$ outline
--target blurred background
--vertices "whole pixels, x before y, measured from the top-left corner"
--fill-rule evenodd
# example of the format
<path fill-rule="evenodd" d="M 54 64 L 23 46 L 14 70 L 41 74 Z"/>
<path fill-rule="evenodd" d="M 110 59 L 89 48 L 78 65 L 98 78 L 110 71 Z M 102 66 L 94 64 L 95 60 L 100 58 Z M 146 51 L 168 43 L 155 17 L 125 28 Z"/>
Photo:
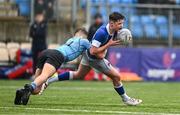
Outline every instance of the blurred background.
<path fill-rule="evenodd" d="M 31 30 L 30 28 L 35 23 L 37 14 L 44 14 L 45 25 L 47 24 L 47 27 L 42 25 L 40 27 L 45 28 L 44 34 L 48 48 L 54 48 L 64 43 L 69 38 L 70 38 L 77 27 L 85 27 L 88 31 L 96 21 L 97 17 L 103 19 L 96 23 L 103 24 L 108 23 L 108 15 L 115 11 L 122 13 L 126 18 L 123 28 L 127 28 L 131 30 L 133 36 L 133 40 L 128 47 L 114 47 L 109 49 L 107 57 L 114 66 L 119 70 L 123 80 L 128 81 L 176 81 L 180 80 L 180 4 L 180 0 L 0 0 L 0 79 L 9 79 L 30 78 L 33 74 L 32 65 L 33 67 L 32 54 L 32 42 L 33 40 L 29 34 Z M 109 80 L 107 77 L 93 70 L 85 77 L 85 80 Z M 64 65 L 58 72 L 69 70 L 76 70 L 78 66 L 79 58 L 70 63 Z M 96 30 L 100 26 L 97 26 Z"/>

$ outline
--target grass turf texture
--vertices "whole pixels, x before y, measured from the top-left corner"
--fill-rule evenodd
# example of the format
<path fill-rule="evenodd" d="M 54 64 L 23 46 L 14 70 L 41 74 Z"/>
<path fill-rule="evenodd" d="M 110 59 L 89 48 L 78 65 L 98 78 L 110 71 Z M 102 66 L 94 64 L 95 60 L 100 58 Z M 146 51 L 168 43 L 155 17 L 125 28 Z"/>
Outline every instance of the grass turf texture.
<path fill-rule="evenodd" d="M 173 83 L 147 82 L 124 82 L 124 85 L 128 94 L 130 96 L 139 98 L 143 100 L 142 104 L 138 106 L 127 106 L 123 104 L 120 97 L 115 91 L 112 86 L 111 82 L 95 82 L 75 81 L 71 81 L 59 82 L 52 84 L 48 88 L 41 96 L 31 96 L 31 97 L 27 106 L 19 105 L 18 106 L 13 104 L 16 89 L 22 88 L 25 83 L 30 83 L 30 81 L 19 80 L 15 81 L 11 80 L 0 80 L 0 114 L 11 114 L 15 115 L 30 114 L 28 115 L 37 114 L 48 115 L 52 114 L 69 115 L 113 115 L 175 115 L 180 114 L 180 84 L 177 82 Z"/>

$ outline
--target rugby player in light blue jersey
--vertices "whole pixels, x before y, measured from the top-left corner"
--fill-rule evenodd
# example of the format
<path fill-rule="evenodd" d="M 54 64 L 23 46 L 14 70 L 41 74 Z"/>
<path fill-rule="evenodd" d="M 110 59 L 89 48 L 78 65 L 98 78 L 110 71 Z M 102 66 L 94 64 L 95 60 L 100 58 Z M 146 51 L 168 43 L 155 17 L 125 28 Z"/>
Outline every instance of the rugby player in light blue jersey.
<path fill-rule="evenodd" d="M 56 73 L 56 71 L 62 64 L 73 60 L 83 53 L 83 52 L 91 47 L 91 45 L 87 39 L 81 39 L 83 38 L 87 38 L 87 31 L 83 28 L 79 28 L 81 29 L 77 29 L 73 38 L 71 38 L 64 44 L 55 49 L 48 49 L 43 51 L 38 58 L 37 68 L 35 74 L 35 80 L 30 84 L 26 84 L 23 89 L 17 90 L 16 92 L 16 96 L 14 102 L 14 104 L 19 105 L 21 104 L 26 105 L 28 102 L 30 96 L 33 92 L 34 90 L 40 86 L 51 76 L 55 73 Z"/>
<path fill-rule="evenodd" d="M 92 68 L 94 68 L 99 71 L 110 77 L 113 83 L 115 91 L 119 94 L 122 99 L 123 102 L 128 105 L 139 105 L 142 101 L 142 100 L 129 97 L 125 91 L 125 90 L 121 81 L 121 77 L 118 71 L 112 66 L 108 60 L 104 58 L 106 54 L 106 50 L 111 46 L 118 45 L 120 44 L 120 41 L 116 40 L 113 40 L 114 37 L 116 37 L 116 32 L 121 29 L 123 28 L 124 19 L 125 17 L 121 14 L 117 12 L 114 12 L 109 15 L 109 23 L 100 27 L 96 32 L 91 42 L 91 48 L 87 50 L 85 54 L 84 54 L 78 69 L 79 70 L 75 71 L 66 72 L 57 76 L 57 77 L 50 78 L 47 82 L 43 84 L 42 89 L 42 90 L 46 88 L 48 84 L 53 83 L 51 82 L 59 81 L 68 80 L 69 77 L 75 79 L 77 78 L 86 76 L 87 74 L 91 69 Z"/>

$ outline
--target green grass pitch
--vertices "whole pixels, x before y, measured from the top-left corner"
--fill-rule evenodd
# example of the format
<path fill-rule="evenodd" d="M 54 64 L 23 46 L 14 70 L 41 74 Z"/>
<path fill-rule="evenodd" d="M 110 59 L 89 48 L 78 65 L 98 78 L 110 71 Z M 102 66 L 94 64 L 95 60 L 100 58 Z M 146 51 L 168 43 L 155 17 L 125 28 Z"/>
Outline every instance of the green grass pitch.
<path fill-rule="evenodd" d="M 120 97 L 115 91 L 112 86 L 111 82 L 94 82 L 76 81 L 72 81 L 58 82 L 50 85 L 46 91 L 42 95 L 38 96 L 31 96 L 31 97 L 27 106 L 19 105 L 18 106 L 13 104 L 16 89 L 22 88 L 25 83 L 30 83 L 30 81 L 20 80 L 0 80 L 0 114 L 17 115 L 35 115 L 33 114 L 40 115 L 38 114 L 45 115 L 50 115 L 54 114 L 61 115 L 176 115 L 180 114 L 180 83 L 176 82 L 160 83 L 162 82 L 124 82 L 124 85 L 128 94 L 133 97 L 139 98 L 143 100 L 142 104 L 138 106 L 127 106 L 123 104 Z"/>

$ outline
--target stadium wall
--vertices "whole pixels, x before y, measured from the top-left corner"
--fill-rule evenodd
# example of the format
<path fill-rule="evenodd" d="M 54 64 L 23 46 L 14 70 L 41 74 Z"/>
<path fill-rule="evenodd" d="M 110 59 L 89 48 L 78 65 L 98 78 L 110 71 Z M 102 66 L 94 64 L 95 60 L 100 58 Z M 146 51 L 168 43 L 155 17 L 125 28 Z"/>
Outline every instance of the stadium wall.
<path fill-rule="evenodd" d="M 119 72 L 135 73 L 142 77 L 144 81 L 180 81 L 180 49 L 178 48 L 132 48 L 110 48 L 108 57 L 111 63 L 121 71 Z"/>

